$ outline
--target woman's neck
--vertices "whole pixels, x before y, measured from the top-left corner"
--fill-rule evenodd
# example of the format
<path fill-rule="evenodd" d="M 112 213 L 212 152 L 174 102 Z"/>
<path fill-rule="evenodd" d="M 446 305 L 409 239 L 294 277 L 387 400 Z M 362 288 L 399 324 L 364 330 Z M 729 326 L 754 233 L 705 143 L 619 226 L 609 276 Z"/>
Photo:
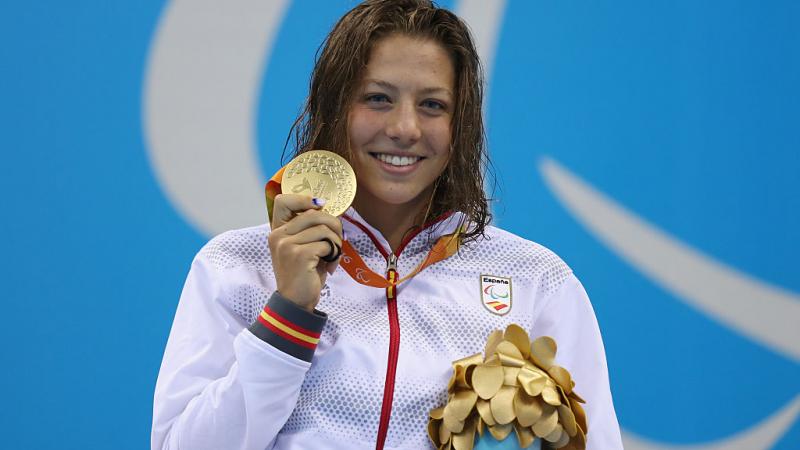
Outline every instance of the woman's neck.
<path fill-rule="evenodd" d="M 368 194 L 359 192 L 354 201 L 353 205 L 358 213 L 366 222 L 379 231 L 388 242 L 393 253 L 396 253 L 408 231 L 417 226 L 422 226 L 430 198 L 429 193 L 423 193 L 411 202 L 401 205 L 395 205 L 387 204 Z"/>

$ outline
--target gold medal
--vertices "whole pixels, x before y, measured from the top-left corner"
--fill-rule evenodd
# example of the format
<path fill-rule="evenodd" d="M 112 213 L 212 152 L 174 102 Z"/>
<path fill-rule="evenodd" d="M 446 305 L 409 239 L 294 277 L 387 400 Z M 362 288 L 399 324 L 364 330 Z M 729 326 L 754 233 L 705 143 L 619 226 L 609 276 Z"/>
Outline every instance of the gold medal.
<path fill-rule="evenodd" d="M 356 194 L 356 177 L 352 168 L 346 160 L 337 154 L 324 150 L 310 150 L 299 155 L 286 165 L 281 182 L 281 189 L 282 193 L 300 194 L 325 199 L 327 204 L 321 209 L 335 216 L 343 214 L 350 206 Z"/>

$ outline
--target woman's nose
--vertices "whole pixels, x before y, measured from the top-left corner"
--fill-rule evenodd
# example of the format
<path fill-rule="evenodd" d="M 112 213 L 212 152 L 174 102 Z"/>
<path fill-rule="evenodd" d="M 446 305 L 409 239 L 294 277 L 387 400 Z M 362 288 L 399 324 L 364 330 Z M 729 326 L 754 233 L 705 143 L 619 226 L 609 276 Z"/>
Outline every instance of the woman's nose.
<path fill-rule="evenodd" d="M 394 108 L 390 115 L 386 129 L 386 134 L 396 143 L 404 147 L 410 146 L 417 142 L 421 137 L 421 130 L 418 115 L 414 104 L 403 103 Z"/>

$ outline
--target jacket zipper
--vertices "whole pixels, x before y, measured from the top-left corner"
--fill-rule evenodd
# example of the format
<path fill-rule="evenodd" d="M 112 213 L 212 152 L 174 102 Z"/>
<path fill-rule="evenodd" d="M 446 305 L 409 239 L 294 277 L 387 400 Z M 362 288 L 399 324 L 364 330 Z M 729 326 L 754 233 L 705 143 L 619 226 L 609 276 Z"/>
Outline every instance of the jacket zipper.
<path fill-rule="evenodd" d="M 393 401 L 394 388 L 400 344 L 400 328 L 397 304 L 397 295 L 395 282 L 398 278 L 397 270 L 397 256 L 401 254 L 406 245 L 423 230 L 436 223 L 449 217 L 453 213 L 449 212 L 424 225 L 409 235 L 402 241 L 397 249 L 397 255 L 391 252 L 386 251 L 375 236 L 364 226 L 351 218 L 344 216 L 342 217 L 362 230 L 371 239 L 378 250 L 387 259 L 386 279 L 392 282 L 392 286 L 386 288 L 386 294 L 390 334 L 389 351 L 382 406 L 376 444 L 376 450 L 383 450 L 388 430 Z"/>
<path fill-rule="evenodd" d="M 400 328 L 397 304 L 397 298 L 396 287 L 394 283 L 397 279 L 397 273 L 396 268 L 397 258 L 394 253 L 390 253 L 387 258 L 387 278 L 393 285 L 386 288 L 386 294 L 389 324 L 390 331 L 388 359 L 382 406 L 376 444 L 376 450 L 382 450 L 386 439 L 393 402 L 394 386 L 399 353 L 400 337 Z"/>

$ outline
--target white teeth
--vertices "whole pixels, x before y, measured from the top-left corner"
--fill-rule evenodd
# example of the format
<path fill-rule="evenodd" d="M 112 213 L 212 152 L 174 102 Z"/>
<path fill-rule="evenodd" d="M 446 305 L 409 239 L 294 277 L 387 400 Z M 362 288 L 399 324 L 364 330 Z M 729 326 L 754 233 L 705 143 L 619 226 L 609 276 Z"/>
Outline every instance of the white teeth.
<path fill-rule="evenodd" d="M 395 166 L 405 166 L 413 164 L 417 162 L 421 157 L 409 156 L 402 156 L 383 154 L 376 154 L 376 157 L 383 162 Z"/>

